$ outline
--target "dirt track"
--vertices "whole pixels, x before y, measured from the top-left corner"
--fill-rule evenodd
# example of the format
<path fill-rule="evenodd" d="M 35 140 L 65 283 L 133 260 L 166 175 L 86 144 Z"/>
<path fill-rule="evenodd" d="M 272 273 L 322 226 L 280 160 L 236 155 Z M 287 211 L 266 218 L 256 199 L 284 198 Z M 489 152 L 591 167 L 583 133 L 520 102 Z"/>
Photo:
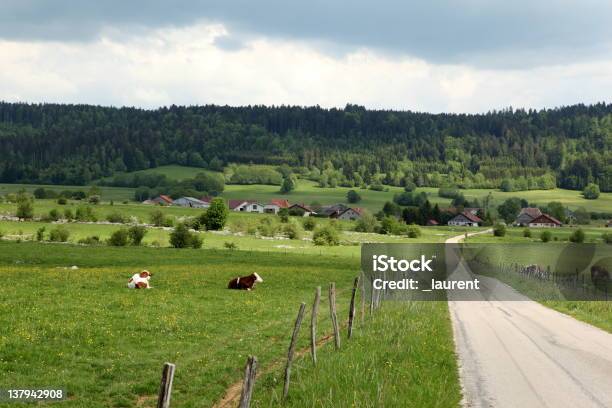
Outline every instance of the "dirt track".
<path fill-rule="evenodd" d="M 612 407 L 612 335 L 604 331 L 543 306 L 526 298 L 496 279 L 479 276 L 483 286 L 490 295 L 489 299 L 499 298 L 505 300 L 457 301 L 449 294 L 449 304 L 457 352 L 459 356 L 460 374 L 464 396 L 462 404 L 466 407 L 518 407 L 522 408 L 541 407 Z M 448 243 L 458 242 L 463 236 L 449 239 Z M 469 273 L 461 265 L 457 273 Z"/>

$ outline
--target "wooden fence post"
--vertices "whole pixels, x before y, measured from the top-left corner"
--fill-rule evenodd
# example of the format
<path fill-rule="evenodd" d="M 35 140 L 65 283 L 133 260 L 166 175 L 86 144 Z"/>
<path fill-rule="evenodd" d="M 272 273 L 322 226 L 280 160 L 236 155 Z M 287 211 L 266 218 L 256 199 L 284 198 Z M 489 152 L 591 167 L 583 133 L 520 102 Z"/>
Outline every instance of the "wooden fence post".
<path fill-rule="evenodd" d="M 329 296 L 330 314 L 332 326 L 334 332 L 335 346 L 336 350 L 340 349 L 341 344 L 340 337 L 336 308 L 336 303 L 335 282 L 331 282 L 329 288 Z"/>
<path fill-rule="evenodd" d="M 298 336 L 299 330 L 304 316 L 305 308 L 305 303 L 302 302 L 296 319 L 289 348 L 288 352 L 287 361 L 285 372 L 284 384 L 283 395 L 283 401 L 287 397 L 289 389 L 291 371 L 291 367 L 293 359 Z"/>
<path fill-rule="evenodd" d="M 163 367 L 160 387 L 158 399 L 157 408 L 170 408 L 170 403 L 173 381 L 175 369 L 175 365 L 171 363 L 165 363 Z"/>
<path fill-rule="evenodd" d="M 355 298 L 359 282 L 359 277 L 354 278 L 354 284 L 353 286 L 351 298 L 349 311 L 348 330 L 348 338 L 349 340 L 352 336 L 353 330 L 353 325 L 355 314 Z"/>
<path fill-rule="evenodd" d="M 320 301 L 321 291 L 320 285 L 316 290 L 314 302 L 312 307 L 311 324 L 311 353 L 313 365 L 316 365 L 317 361 L 316 350 L 316 331 L 318 310 Z"/>
<path fill-rule="evenodd" d="M 245 367 L 245 371 L 244 380 L 239 403 L 239 408 L 249 408 L 252 396 L 256 376 L 258 361 L 255 356 L 249 356 Z"/>
<path fill-rule="evenodd" d="M 366 306 L 365 301 L 365 279 L 361 279 L 361 290 L 360 294 L 361 306 L 361 324 L 363 325 L 365 318 L 365 310 Z"/>

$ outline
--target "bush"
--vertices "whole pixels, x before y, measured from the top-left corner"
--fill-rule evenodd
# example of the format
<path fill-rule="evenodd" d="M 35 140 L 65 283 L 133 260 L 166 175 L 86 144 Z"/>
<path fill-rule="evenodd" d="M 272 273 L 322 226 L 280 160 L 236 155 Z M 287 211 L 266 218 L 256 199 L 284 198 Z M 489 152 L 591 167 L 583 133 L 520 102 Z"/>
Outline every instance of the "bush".
<path fill-rule="evenodd" d="M 155 226 L 160 227 L 165 225 L 165 221 L 166 221 L 164 214 L 161 210 L 154 210 L 154 211 L 150 213 L 150 222 Z"/>
<path fill-rule="evenodd" d="M 69 221 L 73 220 L 74 219 L 74 215 L 71 209 L 70 208 L 66 208 L 64 211 L 64 218 Z"/>
<path fill-rule="evenodd" d="M 236 243 L 232 242 L 226 242 L 228 241 L 224 242 L 224 247 L 227 249 L 232 250 L 232 251 L 237 249 L 238 248 Z"/>
<path fill-rule="evenodd" d="M 127 245 L 129 241 L 129 237 L 128 230 L 124 228 L 121 228 L 121 229 L 114 231 L 108 240 L 108 244 L 114 246 L 127 246 Z"/>
<path fill-rule="evenodd" d="M 302 231 L 300 225 L 295 222 L 292 222 L 284 224 L 283 228 L 283 232 L 287 238 L 291 239 L 298 240 L 302 238 Z"/>
<path fill-rule="evenodd" d="M 58 210 L 57 209 L 53 209 L 49 211 L 48 218 L 51 221 L 57 221 L 59 220 L 61 216 Z"/>
<path fill-rule="evenodd" d="M 61 226 L 57 226 L 57 227 L 51 230 L 49 234 L 49 240 L 53 242 L 67 242 L 70 235 L 70 233 L 65 227 Z"/>
<path fill-rule="evenodd" d="M 278 213 L 277 215 L 279 216 L 281 222 L 283 223 L 287 223 L 289 220 L 289 210 L 286 208 L 281 208 Z"/>
<path fill-rule="evenodd" d="M 75 218 L 77 221 L 90 222 L 96 222 L 97 218 L 94 213 L 92 208 L 88 206 L 84 206 L 86 207 L 78 207 L 75 213 Z"/>
<path fill-rule="evenodd" d="M 496 223 L 493 228 L 493 232 L 494 236 L 499 237 L 504 237 L 506 234 L 506 225 L 501 223 Z"/>
<path fill-rule="evenodd" d="M 597 199 L 600 195 L 600 189 L 598 185 L 593 183 L 590 183 L 585 187 L 583 191 L 583 195 L 585 199 Z"/>
<path fill-rule="evenodd" d="M 532 234 L 530 229 L 529 228 L 525 228 L 523 231 L 523 237 L 530 238 L 532 237 Z"/>
<path fill-rule="evenodd" d="M 124 224 L 129 222 L 129 218 L 119 212 L 115 211 L 115 212 L 111 213 L 106 216 L 106 220 L 109 222 L 114 223 L 120 223 Z"/>
<path fill-rule="evenodd" d="M 186 248 L 190 247 L 195 248 L 201 248 L 203 243 L 201 237 L 197 234 L 193 232 L 189 231 L 188 227 L 183 223 L 179 223 L 174 229 L 170 236 L 170 243 L 172 247 L 177 248 Z"/>
<path fill-rule="evenodd" d="M 604 243 L 608 244 L 612 244 L 612 233 L 603 233 L 602 235 L 602 239 Z"/>
<path fill-rule="evenodd" d="M 93 195 L 88 198 L 88 202 L 95 205 L 100 203 L 101 199 L 99 195 Z"/>
<path fill-rule="evenodd" d="M 584 232 L 583 230 L 579 228 L 572 233 L 569 238 L 570 242 L 577 243 L 582 243 L 584 242 L 586 237 Z"/>
<path fill-rule="evenodd" d="M 91 236 L 79 240 L 78 242 L 79 244 L 88 245 L 99 245 L 102 243 L 99 237 L 97 236 Z"/>
<path fill-rule="evenodd" d="M 64 197 L 60 197 L 59 199 L 58 197 L 57 204 L 60 205 L 66 205 L 67 203 L 67 199 Z"/>
<path fill-rule="evenodd" d="M 549 231 L 544 231 L 540 234 L 540 238 L 542 242 L 548 242 L 550 241 L 552 237 L 552 233 Z"/>
<path fill-rule="evenodd" d="M 211 203 L 209 208 L 206 211 L 200 218 L 200 224 L 205 226 L 206 230 L 222 230 L 226 224 L 229 213 L 229 210 L 225 203 L 223 199 L 219 198 L 214 198 Z"/>
<path fill-rule="evenodd" d="M 406 227 L 406 232 L 408 237 L 411 238 L 416 238 L 420 237 L 422 233 L 420 227 L 416 225 L 412 224 Z"/>
<path fill-rule="evenodd" d="M 357 221 L 355 227 L 355 231 L 360 232 L 366 232 L 368 233 L 375 232 L 378 227 L 378 221 L 374 216 L 367 212 L 365 212 Z"/>
<path fill-rule="evenodd" d="M 313 241 L 315 245 L 320 246 L 337 246 L 340 242 L 340 238 L 338 230 L 330 225 L 326 225 L 328 226 L 323 226 L 316 229 L 313 234 Z"/>
<path fill-rule="evenodd" d="M 406 181 L 405 183 L 404 190 L 406 192 L 411 192 L 415 190 L 417 186 L 416 185 L 414 182 L 410 181 Z"/>
<path fill-rule="evenodd" d="M 36 240 L 39 241 L 43 241 L 44 239 L 44 235 L 46 228 L 43 226 L 38 229 L 36 233 Z"/>
<path fill-rule="evenodd" d="M 135 246 L 139 246 L 147 232 L 146 228 L 142 226 L 134 225 L 128 229 L 128 234 L 131 244 Z"/>
<path fill-rule="evenodd" d="M 348 203 L 358 203 L 360 200 L 361 202 L 361 196 L 354 190 L 349 190 L 347 193 L 347 199 Z"/>
<path fill-rule="evenodd" d="M 303 224 L 304 229 L 308 231 L 312 231 L 315 229 L 316 225 L 317 224 L 315 219 L 309 216 L 310 217 L 305 217 Z"/>
<path fill-rule="evenodd" d="M 271 218 L 267 217 L 262 219 L 257 227 L 257 230 L 261 236 L 270 237 L 274 237 L 276 234 L 278 230 L 278 226 Z"/>

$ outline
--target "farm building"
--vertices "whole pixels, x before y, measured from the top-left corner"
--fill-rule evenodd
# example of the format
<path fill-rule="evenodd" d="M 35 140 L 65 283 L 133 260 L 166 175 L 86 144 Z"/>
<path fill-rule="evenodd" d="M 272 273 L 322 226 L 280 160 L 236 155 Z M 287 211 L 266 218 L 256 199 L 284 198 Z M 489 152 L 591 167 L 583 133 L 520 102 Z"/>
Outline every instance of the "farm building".
<path fill-rule="evenodd" d="M 515 225 L 520 226 L 528 226 L 531 221 L 537 218 L 542 215 L 542 213 L 539 208 L 528 207 L 526 208 L 522 208 L 520 212 L 515 221 Z"/>
<path fill-rule="evenodd" d="M 289 208 L 290 205 L 287 199 L 272 199 L 269 203 L 264 206 L 264 212 L 267 213 L 276 214 L 283 208 Z"/>
<path fill-rule="evenodd" d="M 363 209 L 361 208 L 356 207 L 352 208 L 347 208 L 343 211 L 337 214 L 334 213 L 331 217 L 331 218 L 335 218 L 341 220 L 355 220 L 360 219 L 363 213 Z"/>
<path fill-rule="evenodd" d="M 429 226 L 438 226 L 439 224 L 436 220 L 432 219 L 431 219 L 427 221 L 426 225 Z"/>
<path fill-rule="evenodd" d="M 172 205 L 185 207 L 198 208 L 207 208 L 211 205 L 208 203 L 193 197 L 182 197 L 173 201 Z"/>
<path fill-rule="evenodd" d="M 154 204 L 163 205 L 169 205 L 173 203 L 173 199 L 166 195 L 160 195 L 150 200 L 147 200 Z"/>
<path fill-rule="evenodd" d="M 547 214 L 541 214 L 540 216 L 532 220 L 528 225 L 530 227 L 558 227 L 562 226 L 562 223 L 553 217 Z"/>
<path fill-rule="evenodd" d="M 296 204 L 298 203 L 294 204 L 289 207 L 289 211 L 290 215 L 300 215 L 305 217 L 307 216 L 316 215 L 316 212 L 314 211 L 309 207 L 303 204 Z"/>
<path fill-rule="evenodd" d="M 477 216 L 469 211 L 464 211 L 457 215 L 447 222 L 449 226 L 478 226 L 483 221 Z"/>
<path fill-rule="evenodd" d="M 349 208 L 343 204 L 336 204 L 332 205 L 329 205 L 321 207 L 321 209 L 318 213 L 321 215 L 331 218 L 335 218 L 341 213 L 345 211 L 345 210 Z"/>
<path fill-rule="evenodd" d="M 254 200 L 229 200 L 229 206 L 230 210 L 238 212 L 264 213 L 264 206 L 256 201 Z"/>

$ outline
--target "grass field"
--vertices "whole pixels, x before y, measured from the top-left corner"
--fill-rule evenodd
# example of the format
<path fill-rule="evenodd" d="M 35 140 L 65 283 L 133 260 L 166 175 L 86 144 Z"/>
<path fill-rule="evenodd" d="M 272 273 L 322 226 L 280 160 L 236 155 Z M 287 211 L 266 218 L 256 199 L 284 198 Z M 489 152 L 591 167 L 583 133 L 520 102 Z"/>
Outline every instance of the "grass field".
<path fill-rule="evenodd" d="M 338 311 L 342 323 L 346 320 L 351 281 L 359 273 L 358 261 L 343 257 L 316 257 L 257 253 L 197 250 L 61 246 L 0 242 L 0 326 L 4 328 L 0 335 L 0 382 L 4 387 L 44 384 L 66 387 L 70 398 L 57 406 L 88 408 L 154 406 L 162 362 L 176 362 L 177 368 L 172 399 L 174 405 L 181 407 L 210 406 L 222 397 L 227 387 L 241 378 L 245 360 L 250 353 L 258 356 L 261 367 L 273 367 L 271 375 L 279 375 L 279 362 L 285 354 L 295 314 L 301 301 L 311 303 L 314 287 L 335 281 L 338 288 Z M 353 346 L 345 341 L 346 352 L 332 356 L 326 349 L 321 351 L 321 375 L 326 363 L 346 373 L 347 383 L 363 381 L 356 372 L 350 380 L 352 355 L 384 338 L 399 356 L 397 362 L 382 348 L 370 356 L 365 355 L 359 360 L 370 369 L 370 378 L 381 379 L 385 394 L 393 392 L 394 382 L 407 374 L 420 385 L 409 384 L 403 395 L 416 398 L 424 406 L 456 406 L 459 395 L 448 316 L 444 304 L 406 310 L 411 316 L 407 320 L 397 319 L 400 311 L 392 311 L 360 330 Z M 257 271 L 265 281 L 253 292 L 229 291 L 225 288 L 229 278 Z M 153 290 L 147 291 L 130 291 L 125 288 L 127 277 L 143 268 L 153 271 Z M 312 387 L 311 396 L 323 392 L 322 398 L 328 399 L 329 391 L 325 385 L 303 376 L 295 379 L 296 387 Z M 334 372 L 325 373 L 337 407 L 352 397 L 347 389 L 341 390 L 329 381 Z M 324 296 L 319 320 L 320 336 L 330 333 L 330 326 Z M 256 396 L 262 401 L 273 401 L 275 389 L 262 382 Z M 362 406 L 375 406 L 380 397 L 370 390 L 363 394 Z M 303 329 L 298 348 L 307 347 L 307 335 Z M 402 395 L 394 397 L 389 394 L 384 401 L 397 401 Z M 79 271 L 65 268 L 79 263 Z"/>

